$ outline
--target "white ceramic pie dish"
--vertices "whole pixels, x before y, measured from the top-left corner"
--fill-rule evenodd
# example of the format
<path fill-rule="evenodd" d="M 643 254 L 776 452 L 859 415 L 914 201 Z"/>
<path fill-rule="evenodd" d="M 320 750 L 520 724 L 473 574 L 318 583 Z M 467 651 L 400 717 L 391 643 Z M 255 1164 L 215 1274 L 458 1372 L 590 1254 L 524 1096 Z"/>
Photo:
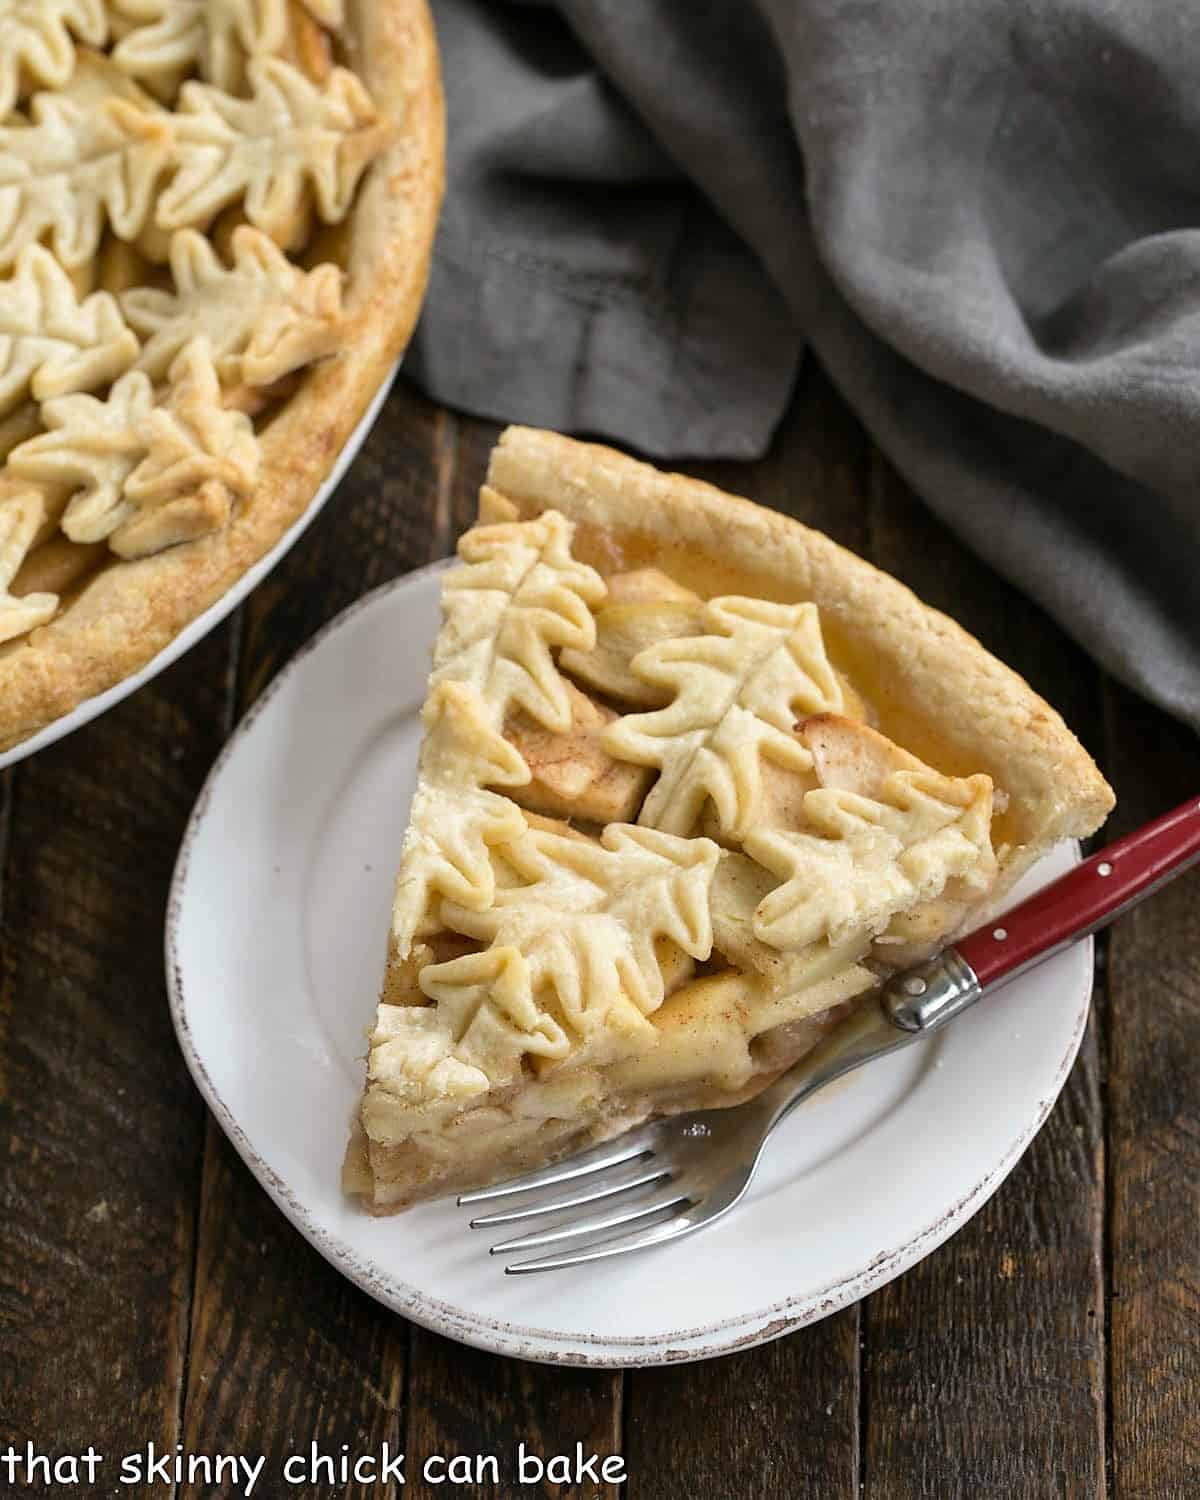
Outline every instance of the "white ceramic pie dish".
<path fill-rule="evenodd" d="M 780 1130 L 746 1204 L 712 1229 L 663 1251 L 539 1277 L 506 1277 L 451 1200 L 426 1204 L 393 1218 L 374 1219 L 341 1196 L 339 1170 L 382 970 L 394 872 L 413 787 L 428 655 L 438 625 L 438 566 L 385 585 L 341 614 L 281 673 L 231 738 L 197 802 L 178 861 L 168 910 L 166 958 L 172 1016 L 190 1071 L 223 1128 L 282 1210 L 327 1259 L 386 1306 L 459 1340 L 505 1354 L 552 1362 L 613 1366 L 692 1360 L 765 1341 L 819 1319 L 888 1281 L 938 1246 L 979 1209 L 1012 1168 L 1048 1114 L 1076 1055 L 1088 1015 L 1093 965 L 1090 939 L 1023 977 L 936 1037 L 847 1078 L 802 1108 Z M 1053 854 L 1018 887 L 1014 900 L 1071 866 L 1079 851 L 1068 847 Z"/>
<path fill-rule="evenodd" d="M 154 678 L 199 641 L 239 605 L 299 539 L 333 493 L 374 425 L 400 365 L 399 359 L 371 401 L 328 474 L 305 511 L 270 550 L 239 579 L 222 597 L 189 624 L 142 668 L 105 691 L 79 704 L 75 709 L 0 754 L 0 770 L 52 744 L 105 712 Z"/>

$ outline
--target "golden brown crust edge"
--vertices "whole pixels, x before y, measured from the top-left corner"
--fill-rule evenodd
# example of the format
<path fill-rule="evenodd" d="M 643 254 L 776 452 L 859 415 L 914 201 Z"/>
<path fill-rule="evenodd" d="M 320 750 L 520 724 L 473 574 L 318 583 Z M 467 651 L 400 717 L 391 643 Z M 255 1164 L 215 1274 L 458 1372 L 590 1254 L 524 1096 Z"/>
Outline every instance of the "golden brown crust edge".
<path fill-rule="evenodd" d="M 344 337 L 340 354 L 309 373 L 300 389 L 261 435 L 262 473 L 255 494 L 225 531 L 135 562 L 113 565 L 94 578 L 54 621 L 0 653 L 0 749 L 9 748 L 140 669 L 221 596 L 303 516 L 323 479 L 411 335 L 423 296 L 443 186 L 444 116 L 436 40 L 427 0 L 356 0 L 347 17 L 349 58 L 381 109 L 398 121 L 397 138 L 368 170 L 349 221 Z"/>
<path fill-rule="evenodd" d="M 984 770 L 1012 799 L 1005 830 L 1013 845 L 1003 862 L 1003 887 L 1007 886 L 1043 851 L 1062 838 L 1088 836 L 1101 825 L 1116 800 L 1102 774 L 1059 715 L 1017 673 L 1000 662 L 954 620 L 926 605 L 905 586 L 828 538 L 793 519 L 682 475 L 665 473 L 609 448 L 529 428 L 509 427 L 492 453 L 487 482 L 527 517 L 553 506 L 584 527 L 615 535 L 618 548 L 661 539 L 684 557 L 726 560 L 731 578 L 778 600 L 812 600 L 818 605 L 835 660 L 840 653 L 877 708 L 886 733 L 949 775 Z"/>

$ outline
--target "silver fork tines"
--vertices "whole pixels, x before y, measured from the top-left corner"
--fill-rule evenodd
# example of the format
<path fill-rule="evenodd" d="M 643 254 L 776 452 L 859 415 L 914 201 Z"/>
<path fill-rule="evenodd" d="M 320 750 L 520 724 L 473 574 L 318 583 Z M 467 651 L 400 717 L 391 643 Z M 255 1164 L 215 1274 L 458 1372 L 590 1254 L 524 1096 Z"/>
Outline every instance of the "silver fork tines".
<path fill-rule="evenodd" d="M 582 1207 L 670 1180 L 669 1168 L 658 1167 L 638 1174 L 626 1180 L 615 1182 L 583 1193 L 541 1201 L 527 1207 L 511 1209 L 475 1217 L 470 1222 L 470 1228 L 487 1228 Z"/>
<path fill-rule="evenodd" d="M 504 1268 L 507 1275 L 519 1275 L 534 1272 L 559 1269 L 610 1258 L 637 1250 L 653 1248 L 688 1235 L 707 1223 L 707 1218 L 698 1224 L 685 1217 L 674 1217 L 666 1222 L 655 1225 L 634 1235 L 615 1238 L 602 1244 L 563 1256 L 550 1256 L 508 1265 Z"/>
<path fill-rule="evenodd" d="M 650 1154 L 653 1130 L 650 1128 L 577 1154 L 565 1162 L 525 1174 L 494 1185 L 461 1194 L 457 1199 L 458 1206 L 467 1206 L 515 1193 L 523 1193 L 577 1179 L 608 1168 L 624 1164 Z"/>
<path fill-rule="evenodd" d="M 657 1201 L 604 1216 L 581 1220 L 574 1223 L 509 1240 L 491 1247 L 490 1254 L 497 1254 L 538 1248 L 571 1240 L 610 1236 L 616 1231 L 668 1212 L 683 1211 L 691 1202 L 685 1194 L 673 1193 Z"/>

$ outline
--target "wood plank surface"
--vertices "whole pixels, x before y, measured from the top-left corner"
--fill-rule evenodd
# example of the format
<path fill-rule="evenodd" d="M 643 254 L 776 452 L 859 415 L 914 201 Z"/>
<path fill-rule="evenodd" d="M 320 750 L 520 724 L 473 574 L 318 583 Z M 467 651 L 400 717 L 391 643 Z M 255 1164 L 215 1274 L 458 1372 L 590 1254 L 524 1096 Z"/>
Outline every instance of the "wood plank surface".
<path fill-rule="evenodd" d="M 1113 1500 L 1191 1500 L 1200 1493 L 1200 869 L 1193 870 L 1124 917 L 1112 931 L 1109 944 L 1109 1109 Z M 1194 734 L 1121 689 L 1109 687 L 1107 714 L 1114 783 L 1119 797 L 1113 832 L 1126 832 L 1200 791 L 1200 747 Z"/>
<path fill-rule="evenodd" d="M 1049 1496 L 1094 1500 L 1104 1495 L 1103 1145 L 1100 1051 L 1093 1023 L 1064 1093 L 1024 1159 L 991 1201 L 949 1243 L 870 1299 L 865 1308 L 865 1496 L 891 1500 L 930 1496 L 945 1500 L 1044 1500 Z M 929 603 L 950 613 L 1053 703 L 1093 753 L 1101 746 L 1097 671 L 1043 614 L 958 545 L 881 459 L 876 459 L 871 522 L 873 560 L 912 586 Z"/>
<path fill-rule="evenodd" d="M 416 1500 L 433 1500 L 455 1491 L 452 1485 L 425 1481 L 418 1467 L 433 1455 L 495 1456 L 498 1481 L 489 1473 L 457 1492 L 500 1500 L 513 1496 L 554 1496 L 561 1500 L 618 1500 L 620 1485 L 586 1478 L 581 1482 L 520 1484 L 517 1463 L 518 1443 L 542 1463 L 561 1455 L 573 1461 L 578 1443 L 585 1454 L 604 1458 L 621 1454 L 621 1372 L 561 1368 L 516 1361 L 462 1346 L 414 1326 L 411 1359 L 408 1418 L 408 1451 L 413 1457 L 413 1475 L 407 1492 Z M 430 1481 L 447 1472 L 440 1467 L 431 1473 Z"/>
<path fill-rule="evenodd" d="M 111 1460 L 157 1443 L 170 1449 L 177 1439 L 190 1300 L 204 1113 L 174 1041 L 165 1000 L 161 938 L 169 878 L 187 814 L 224 734 L 229 630 L 223 627 L 147 687 L 101 719 L 13 770 L 0 956 L 0 1450 L 10 1442 L 55 1455 L 86 1452 L 90 1444 Z M 161 1486 L 131 1485 L 122 1493 L 163 1495 Z"/>

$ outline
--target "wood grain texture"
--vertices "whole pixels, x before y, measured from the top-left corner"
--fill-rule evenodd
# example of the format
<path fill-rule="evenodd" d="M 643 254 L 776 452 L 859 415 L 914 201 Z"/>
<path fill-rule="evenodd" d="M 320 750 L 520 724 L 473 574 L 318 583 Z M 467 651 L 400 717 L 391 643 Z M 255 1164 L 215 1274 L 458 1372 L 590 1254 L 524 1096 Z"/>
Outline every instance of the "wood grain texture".
<path fill-rule="evenodd" d="M 1113 1500 L 1190 1500 L 1200 1492 L 1200 1097 L 1200 870 L 1194 869 L 1121 919 L 1109 937 L 1109 1111 Z M 1126 832 L 1196 793 L 1200 783 L 1200 746 L 1192 733 L 1115 686 L 1107 694 L 1112 775 L 1119 799 L 1114 831 Z"/>
<path fill-rule="evenodd" d="M 853 1307 L 780 1341 L 708 1364 L 630 1373 L 625 1437 L 632 1500 L 679 1500 L 698 1495 L 755 1495 L 767 1500 L 849 1500 L 858 1495 L 859 1441 L 859 1310 Z M 815 363 L 807 361 L 787 416 L 767 457 L 756 464 L 690 463 L 686 472 L 816 526 L 859 553 L 866 549 L 868 452 L 862 433 Z M 669 1274 L 666 1254 L 647 1263 L 647 1276 Z"/>
<path fill-rule="evenodd" d="M 865 1308 L 865 1496 L 883 1499 L 1044 1500 L 1049 1496 L 1096 1500 L 1104 1495 L 1103 1158 L 1100 1051 L 1092 1024 L 1064 1093 L 1026 1156 L 994 1198 L 945 1246 L 870 1299 Z M 1084 743 L 1095 749 L 1101 736 L 1097 672 L 1049 620 L 964 550 L 916 501 L 882 460 L 875 461 L 872 491 L 872 560 L 911 585 L 929 603 L 953 615 L 1059 708 Z"/>
<path fill-rule="evenodd" d="M 90 1443 L 107 1456 L 176 1442 L 190 1299 L 204 1113 L 174 1042 L 166 1005 L 161 939 L 169 878 L 187 813 L 224 733 L 229 627 L 220 629 L 147 688 L 89 726 L 10 772 L 12 795 L 0 952 L 0 1447 L 32 1441 L 44 1453 L 84 1452 Z M 163 1494 L 160 1487 L 130 1487 L 124 1494 Z"/>
<path fill-rule="evenodd" d="M 407 1493 L 415 1500 L 437 1500 L 454 1488 L 424 1482 L 419 1467 L 432 1455 L 495 1455 L 500 1480 L 491 1479 L 459 1492 L 499 1500 L 512 1496 L 553 1496 L 560 1500 L 618 1500 L 620 1486 L 601 1482 L 519 1485 L 515 1454 L 519 1443 L 544 1461 L 561 1454 L 573 1457 L 579 1443 L 585 1453 L 607 1457 L 621 1452 L 621 1377 L 620 1373 L 559 1368 L 516 1361 L 467 1348 L 414 1326 L 409 1390 L 408 1451 L 412 1458 L 412 1475 Z"/>
<path fill-rule="evenodd" d="M 757 1500 L 853 1500 L 859 1493 L 859 1309 L 849 1308 L 783 1339 L 702 1364 L 639 1370 L 631 1374 L 626 1406 L 625 1447 L 629 1469 L 628 1500 L 692 1500 L 699 1496 L 753 1496 Z"/>
<path fill-rule="evenodd" d="M 380 1455 L 386 1442 L 393 1454 L 402 1447 L 406 1326 L 333 1270 L 270 1202 L 211 1119 L 205 1156 L 183 1438 L 188 1453 L 266 1455 L 267 1463 L 254 1495 L 269 1498 L 309 1493 L 378 1499 L 401 1492 L 397 1486 L 340 1482 L 341 1455 Z M 284 1464 L 295 1455 L 305 1463 L 299 1474 L 317 1473 L 319 1482 L 298 1489 L 284 1480 Z M 181 1497 L 226 1495 L 222 1484 L 183 1485 Z M 309 1471 L 313 1446 L 335 1466 Z"/>

